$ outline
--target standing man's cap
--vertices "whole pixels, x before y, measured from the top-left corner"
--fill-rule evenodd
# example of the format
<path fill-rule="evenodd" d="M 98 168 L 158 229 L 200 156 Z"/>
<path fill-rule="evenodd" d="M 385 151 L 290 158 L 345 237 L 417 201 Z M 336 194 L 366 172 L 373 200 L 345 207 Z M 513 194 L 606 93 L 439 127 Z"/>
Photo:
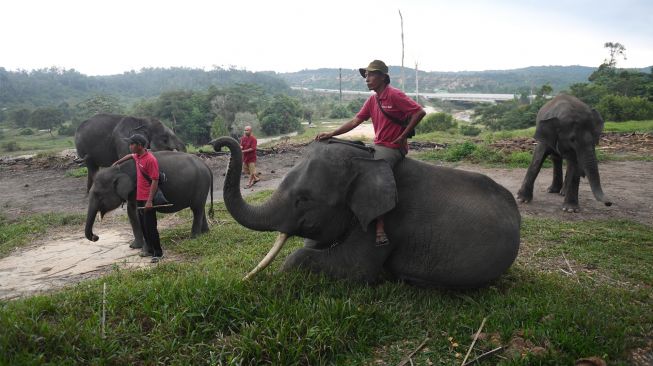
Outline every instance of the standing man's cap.
<path fill-rule="evenodd" d="M 365 77 L 366 72 L 370 72 L 377 71 L 382 73 L 386 75 L 388 74 L 388 68 L 384 62 L 380 60 L 373 60 L 368 66 L 367 68 L 360 68 L 359 71 L 362 77 Z"/>
<path fill-rule="evenodd" d="M 148 141 L 147 141 L 146 137 L 140 134 L 134 134 L 128 138 L 124 139 L 131 144 L 132 143 L 140 145 L 144 147 L 147 146 Z"/>

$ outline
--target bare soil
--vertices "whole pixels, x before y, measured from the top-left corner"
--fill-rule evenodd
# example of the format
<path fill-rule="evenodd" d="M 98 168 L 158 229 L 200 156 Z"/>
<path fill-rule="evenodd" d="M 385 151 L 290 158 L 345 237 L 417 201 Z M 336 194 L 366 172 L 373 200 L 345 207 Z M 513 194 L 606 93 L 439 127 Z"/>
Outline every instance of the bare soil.
<path fill-rule="evenodd" d="M 0 299 L 10 299 L 59 288 L 88 278 L 101 276 L 115 266 L 138 268 L 151 266 L 149 259 L 137 257 L 139 251 L 128 247 L 132 235 L 124 209 L 117 209 L 93 228 L 100 238 L 95 244 L 85 239 L 83 226 L 58 228 L 27 246 L 18 249 L 0 260 Z M 653 162 L 633 161 L 603 163 L 599 166 L 604 192 L 614 202 L 610 208 L 594 200 L 586 180 L 581 180 L 579 196 L 581 211 L 575 214 L 561 211 L 563 196 L 545 193 L 552 180 L 552 169 L 543 169 L 536 181 L 533 202 L 519 205 L 522 216 L 553 218 L 563 220 L 627 219 L 653 226 L 653 205 L 652 190 Z M 85 213 L 88 201 L 85 192 L 86 178 L 67 177 L 65 172 L 78 167 L 70 156 L 42 158 L 0 158 L 0 205 L 3 215 L 10 220 L 25 215 L 48 212 L 71 213 Z M 294 145 L 284 142 L 261 150 L 257 165 L 261 181 L 249 189 L 242 189 L 244 194 L 277 187 L 282 178 L 301 158 L 304 145 Z M 454 168 L 484 173 L 516 195 L 525 174 L 525 169 L 506 169 L 486 168 L 474 165 L 458 164 Z M 223 153 L 198 154 L 207 161 L 214 174 L 214 200 L 222 201 L 222 188 L 229 157 Z M 650 154 L 653 148 L 649 137 L 638 134 L 622 135 L 618 143 L 605 144 L 613 150 Z M 160 229 L 173 226 L 179 221 L 173 214 L 163 216 L 159 223 Z M 518 149 L 525 145 L 532 145 L 532 141 L 515 140 L 512 145 L 501 142 L 505 148 Z M 426 148 L 443 148 L 438 144 L 412 144 L 413 151 Z M 165 260 L 182 260 L 167 251 Z M 245 186 L 247 181 L 244 175 L 240 185 Z"/>

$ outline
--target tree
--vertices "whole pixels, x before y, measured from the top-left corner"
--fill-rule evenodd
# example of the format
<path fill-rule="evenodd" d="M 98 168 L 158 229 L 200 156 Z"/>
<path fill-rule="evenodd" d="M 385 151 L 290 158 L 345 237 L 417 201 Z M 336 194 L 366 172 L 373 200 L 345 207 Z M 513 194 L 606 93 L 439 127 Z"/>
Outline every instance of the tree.
<path fill-rule="evenodd" d="M 47 129 L 52 135 L 52 129 L 56 127 L 61 125 L 64 121 L 64 113 L 60 109 L 53 107 L 44 107 L 42 108 L 38 108 L 31 113 L 30 118 L 30 126 L 40 129 Z"/>
<path fill-rule="evenodd" d="M 109 95 L 104 95 L 98 94 L 81 102 L 76 105 L 78 119 L 85 120 L 99 113 L 112 113 L 119 114 L 123 113 L 123 109 L 119 102 L 117 97 Z"/>
<path fill-rule="evenodd" d="M 266 135 L 284 134 L 289 132 L 302 130 L 301 129 L 300 117 L 302 116 L 302 110 L 299 103 L 296 99 L 280 94 L 275 96 L 268 106 L 261 112 L 261 128 Z"/>
<path fill-rule="evenodd" d="M 609 59 L 604 60 L 604 63 L 606 64 L 611 68 L 616 68 L 617 57 L 621 56 L 625 60 L 627 59 L 625 53 L 626 49 L 624 45 L 623 45 L 618 42 L 605 42 L 604 47 L 609 49 Z"/>
<path fill-rule="evenodd" d="M 30 109 L 22 108 L 21 109 L 13 110 L 9 114 L 9 120 L 13 122 L 14 126 L 18 128 L 25 128 L 28 124 L 30 117 L 31 113 Z"/>

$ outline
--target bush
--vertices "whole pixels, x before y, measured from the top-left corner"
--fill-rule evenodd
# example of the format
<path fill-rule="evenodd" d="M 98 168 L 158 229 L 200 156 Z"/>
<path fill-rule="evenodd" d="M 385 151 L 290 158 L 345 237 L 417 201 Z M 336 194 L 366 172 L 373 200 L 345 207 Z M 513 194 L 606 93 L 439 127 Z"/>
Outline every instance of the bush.
<path fill-rule="evenodd" d="M 601 114 L 604 120 L 614 121 L 643 120 L 653 119 L 653 102 L 652 102 L 640 97 L 630 97 L 615 95 L 607 95 L 601 99 L 596 108 Z"/>
<path fill-rule="evenodd" d="M 438 113 L 430 113 L 425 116 L 422 121 L 418 124 L 416 129 L 416 133 L 420 134 L 427 133 L 435 131 L 445 131 L 457 127 L 457 123 L 454 120 L 452 115 L 445 113 L 440 112 Z"/>
<path fill-rule="evenodd" d="M 29 128 L 24 128 L 26 129 L 22 129 L 19 133 L 19 135 L 25 136 L 28 135 L 34 135 L 34 131 L 33 130 Z"/>
<path fill-rule="evenodd" d="M 4 143 L 2 146 L 3 150 L 7 152 L 11 152 L 20 150 L 20 148 L 17 142 L 15 141 L 11 141 Z"/>
<path fill-rule="evenodd" d="M 58 134 L 61 136 L 74 136 L 75 132 L 76 132 L 76 128 L 71 125 L 63 125 L 58 128 Z"/>
<path fill-rule="evenodd" d="M 329 117 L 330 118 L 346 118 L 350 116 L 351 116 L 351 112 L 345 106 L 340 104 L 337 104 L 332 107 Z"/>
<path fill-rule="evenodd" d="M 469 125 L 461 125 L 459 129 L 460 129 L 460 133 L 465 136 L 477 136 L 481 133 L 481 129 L 475 126 Z"/>

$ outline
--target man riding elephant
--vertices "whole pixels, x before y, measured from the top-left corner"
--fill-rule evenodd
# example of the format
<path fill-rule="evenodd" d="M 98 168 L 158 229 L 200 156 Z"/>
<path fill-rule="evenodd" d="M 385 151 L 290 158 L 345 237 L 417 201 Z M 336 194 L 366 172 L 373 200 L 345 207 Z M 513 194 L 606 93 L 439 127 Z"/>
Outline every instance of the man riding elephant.
<path fill-rule="evenodd" d="M 322 140 L 343 134 L 353 129 L 371 117 L 375 133 L 374 145 L 374 160 L 384 160 L 393 168 L 404 158 L 408 151 L 407 137 L 412 137 L 416 126 L 426 114 L 423 108 L 399 89 L 390 86 L 390 77 L 388 73 L 388 68 L 384 62 L 379 60 L 374 60 L 365 68 L 359 68 L 360 75 L 365 78 L 368 89 L 374 91 L 375 95 L 370 96 L 356 116 L 332 132 L 323 132 L 318 134 L 314 140 Z M 376 245 L 381 246 L 389 244 L 385 229 L 383 215 L 376 219 Z"/>

